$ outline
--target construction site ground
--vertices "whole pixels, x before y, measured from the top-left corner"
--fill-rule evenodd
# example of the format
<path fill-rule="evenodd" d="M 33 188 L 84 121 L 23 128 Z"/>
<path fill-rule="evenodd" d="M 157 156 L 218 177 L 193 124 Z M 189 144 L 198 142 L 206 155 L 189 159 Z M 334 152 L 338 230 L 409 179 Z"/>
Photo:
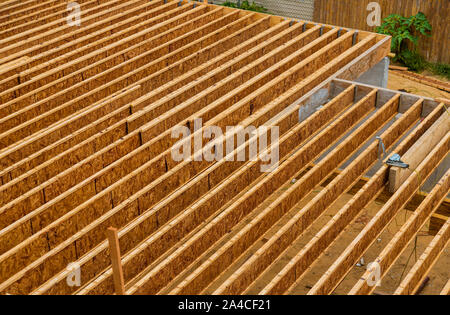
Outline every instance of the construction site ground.
<path fill-rule="evenodd" d="M 406 91 L 409 93 L 435 98 L 445 98 L 450 99 L 450 93 L 415 81 L 410 80 L 406 78 L 399 76 L 396 71 L 389 71 L 388 88 L 394 90 L 399 90 Z M 430 75 L 426 73 L 422 74 L 444 81 L 446 79 L 442 77 Z"/>

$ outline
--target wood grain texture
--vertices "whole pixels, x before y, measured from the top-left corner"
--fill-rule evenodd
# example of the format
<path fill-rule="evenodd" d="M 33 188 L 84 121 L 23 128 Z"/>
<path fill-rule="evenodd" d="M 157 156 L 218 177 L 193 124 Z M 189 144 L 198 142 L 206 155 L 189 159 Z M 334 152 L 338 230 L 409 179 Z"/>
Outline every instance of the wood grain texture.
<path fill-rule="evenodd" d="M 387 122 L 400 105 L 405 109 L 414 97 L 401 96 L 375 114 L 377 104 L 393 95 L 388 92 L 377 93 L 371 88 L 341 83 L 339 92 L 335 89 L 334 75 L 350 79 L 374 65 L 386 55 L 389 38 L 369 33 L 298 21 L 198 2 L 157 0 L 153 1 L 79 0 L 83 13 L 82 28 L 66 24 L 63 1 L 9 1 L 0 3 L 0 231 L 0 293 L 7 294 L 111 294 L 115 292 L 137 294 L 163 291 L 232 228 L 241 224 L 242 220 L 292 178 L 305 173 L 309 181 L 297 186 L 299 197 L 286 196 L 282 206 L 247 228 L 264 227 L 252 236 L 255 240 L 311 189 L 336 173 L 338 165 L 351 155 L 383 125 L 374 124 L 375 118 Z M 177 126 L 188 126 L 192 159 L 204 154 L 192 141 L 214 126 L 225 128 L 230 125 L 263 126 L 279 126 L 281 141 L 277 149 L 284 165 L 269 174 L 260 172 L 266 160 L 235 161 L 221 160 L 177 161 L 172 158 L 172 149 L 177 140 L 170 135 Z M 238 246 L 224 247 L 210 265 L 200 267 L 178 290 L 199 293 L 228 267 L 223 262 L 234 262 L 254 242 L 244 230 Z M 82 288 L 66 286 L 67 265 L 73 262 L 81 265 Z M 234 147 L 230 157 L 249 152 L 255 139 L 248 135 L 241 147 Z M 221 141 L 235 138 L 227 135 L 213 140 L 204 138 L 200 144 L 217 148 Z M 107 228 L 117 226 L 112 249 L 108 245 Z M 329 149 L 333 151 L 324 162 L 312 166 L 313 160 Z M 352 126 L 357 127 L 340 146 L 332 147 Z M 203 118 L 203 129 L 194 130 L 194 120 Z M 123 279 L 114 278 L 119 265 L 123 265 Z M 340 173 L 335 180 L 350 186 Z M 430 111 L 436 106 L 427 100 Z M 299 120 L 300 111 L 308 114 Z M 312 216 L 321 214 L 317 208 Z"/>
<path fill-rule="evenodd" d="M 382 19 L 391 14 L 399 14 L 407 17 L 422 12 L 426 14 L 433 28 L 433 36 L 430 38 L 425 37 L 421 39 L 420 50 L 425 56 L 427 60 L 435 62 L 450 63 L 450 59 L 449 48 L 450 42 L 447 37 L 449 32 L 449 24 L 447 20 L 450 12 L 450 7 L 447 0 L 435 0 L 431 1 L 425 0 L 402 0 L 398 1 L 380 0 L 379 2 L 382 12 Z M 366 9 L 371 0 L 315 0 L 314 21 L 369 31 L 375 31 L 375 27 L 370 27 L 367 23 L 367 17 L 370 12 Z M 349 14 L 336 14 L 336 12 L 342 12 L 345 10 L 338 10 L 338 6 L 345 8 Z"/>

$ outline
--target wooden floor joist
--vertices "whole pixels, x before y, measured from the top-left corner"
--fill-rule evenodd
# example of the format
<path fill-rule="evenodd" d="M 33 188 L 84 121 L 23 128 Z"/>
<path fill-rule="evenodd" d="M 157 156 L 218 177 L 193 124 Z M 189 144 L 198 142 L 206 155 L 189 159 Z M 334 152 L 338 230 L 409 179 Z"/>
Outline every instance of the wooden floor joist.
<path fill-rule="evenodd" d="M 347 248 L 342 254 L 320 279 L 311 290 L 308 294 L 327 294 L 332 292 L 348 272 L 352 265 L 354 265 L 367 249 L 371 243 L 375 242 L 377 237 L 391 220 L 396 213 L 402 208 L 425 181 L 432 172 L 446 156 L 450 148 L 450 134 L 447 134 L 418 167 L 414 173 L 402 184 L 400 188 L 369 223 L 358 236 Z"/>
<path fill-rule="evenodd" d="M 67 1 L 12 0 L 0 2 L 0 294 L 240 294 L 244 293 L 279 294 L 293 293 L 314 266 L 322 262 L 327 250 L 337 242 L 349 226 L 374 199 L 386 204 L 309 292 L 330 294 L 402 207 L 413 212 L 410 218 L 379 256 L 383 276 L 393 267 L 410 240 L 432 218 L 447 218 L 448 171 L 427 195 L 416 191 L 447 155 L 449 143 L 445 105 L 430 99 L 344 80 L 354 80 L 389 54 L 391 38 L 382 35 L 239 10 L 198 1 L 174 0 L 79 0 L 83 20 L 80 26 L 67 24 Z M 448 242 L 448 221 L 422 256 L 395 293 L 415 293 L 423 278 L 429 276 Z M 393 151 L 405 157 L 415 170 L 389 182 L 390 167 L 383 163 Z M 79 265 L 83 280 L 80 287 L 67 286 L 68 264 Z M 354 286 L 350 294 L 371 294 L 374 288 L 366 286 L 367 272 Z M 227 133 L 206 136 L 231 126 L 247 128 L 243 139 Z M 323 216 L 346 194 L 355 196 L 333 216 Z M 319 221 L 323 222 L 316 235 L 291 257 L 296 247 Z M 186 160 L 174 160 L 172 151 L 180 142 L 189 150 Z M 266 149 L 262 138 L 251 130 L 274 126 Z M 181 126 L 189 131 L 184 139 L 172 136 Z M 400 189 L 392 194 L 388 190 L 390 183 L 400 182 Z M 249 155 L 255 145 L 262 150 L 252 160 Z M 220 151 L 226 151 L 225 158 L 219 159 Z M 447 284 L 441 294 L 449 294 Z"/>
<path fill-rule="evenodd" d="M 442 290 L 440 294 L 441 295 L 450 295 L 450 279 Z"/>
<path fill-rule="evenodd" d="M 417 233 L 430 217 L 446 196 L 450 188 L 450 171 L 448 171 L 441 180 L 413 214 L 404 225 L 400 231 L 394 237 L 375 261 L 380 264 L 382 275 L 383 276 L 387 273 L 396 259 L 405 248 L 408 243 L 416 233 Z M 351 295 L 362 294 L 368 294 L 373 292 L 376 287 L 367 285 L 367 280 L 370 276 L 370 272 L 366 272 L 364 275 L 350 292 Z"/>
<path fill-rule="evenodd" d="M 432 267 L 436 262 L 440 255 L 446 248 L 450 240 L 450 218 L 444 225 L 439 232 L 426 249 L 419 259 L 406 276 L 394 294 L 397 295 L 406 295 L 413 294 L 417 291 L 423 280 Z"/>
<path fill-rule="evenodd" d="M 330 232 L 335 233 L 339 233 L 341 227 L 337 224 L 338 222 L 337 217 L 332 219 L 328 225 L 317 234 L 315 239 L 311 240 L 304 248 L 277 276 L 262 292 L 266 294 L 282 294 L 295 284 L 306 270 L 322 253 L 322 249 L 328 247 L 333 240 Z M 337 192 L 339 195 L 348 189 L 351 183 L 353 182 L 376 161 L 379 154 L 379 143 L 373 142 L 371 146 L 339 175 L 330 183 L 325 186 L 333 188 L 333 183 L 338 183 L 347 176 L 351 175 L 345 186 L 341 186 Z M 388 150 L 419 118 L 422 110 L 423 100 L 419 100 L 416 104 L 411 107 L 400 120 L 399 120 L 380 137 Z M 326 207 L 331 205 L 337 198 L 335 191 L 328 192 L 326 189 L 321 195 L 331 199 L 321 204 L 315 201 L 318 206 Z M 314 201 L 309 204 L 310 209 L 314 207 Z M 358 171 L 352 175 L 350 172 Z"/>
<path fill-rule="evenodd" d="M 413 173 L 421 161 L 423 161 L 429 153 L 448 132 L 450 132 L 450 115 L 442 115 L 441 117 L 414 145 L 402 157 L 402 161 L 410 166 L 408 169 L 397 167 L 392 167 L 390 170 L 390 192 L 395 193 L 403 182 Z"/>

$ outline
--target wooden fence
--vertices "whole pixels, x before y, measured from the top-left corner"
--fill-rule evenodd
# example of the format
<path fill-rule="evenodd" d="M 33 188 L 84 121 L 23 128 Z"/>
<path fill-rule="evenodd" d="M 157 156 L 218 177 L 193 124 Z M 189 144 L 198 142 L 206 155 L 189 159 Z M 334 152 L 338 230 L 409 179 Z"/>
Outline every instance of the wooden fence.
<path fill-rule="evenodd" d="M 367 16 L 371 12 L 367 11 L 367 7 L 370 2 L 378 2 L 382 10 L 382 18 L 394 13 L 406 16 L 410 16 L 421 11 L 426 14 L 433 27 L 433 34 L 431 38 L 422 38 L 420 46 L 420 50 L 427 60 L 435 62 L 450 63 L 450 29 L 449 25 L 450 7 L 450 0 L 315 0 L 314 21 L 317 22 L 371 31 L 375 31 L 375 27 L 370 27 L 367 22 Z"/>

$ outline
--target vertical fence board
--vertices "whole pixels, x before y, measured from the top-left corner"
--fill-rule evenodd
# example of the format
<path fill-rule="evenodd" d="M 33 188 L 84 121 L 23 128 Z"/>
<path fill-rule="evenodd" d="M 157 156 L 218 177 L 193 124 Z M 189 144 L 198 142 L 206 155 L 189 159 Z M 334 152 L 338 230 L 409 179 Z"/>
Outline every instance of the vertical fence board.
<path fill-rule="evenodd" d="M 367 17 L 369 13 L 366 8 L 370 2 L 378 2 L 382 10 L 382 19 L 393 13 L 410 16 L 420 11 L 426 14 L 433 27 L 433 34 L 431 38 L 421 37 L 420 44 L 420 51 L 428 61 L 446 63 L 450 63 L 450 29 L 448 21 L 448 17 L 450 14 L 450 0 L 400 0 L 396 1 L 388 0 L 315 0 L 314 21 L 329 24 L 370 31 L 375 31 L 375 27 L 368 26 L 367 21 Z"/>

